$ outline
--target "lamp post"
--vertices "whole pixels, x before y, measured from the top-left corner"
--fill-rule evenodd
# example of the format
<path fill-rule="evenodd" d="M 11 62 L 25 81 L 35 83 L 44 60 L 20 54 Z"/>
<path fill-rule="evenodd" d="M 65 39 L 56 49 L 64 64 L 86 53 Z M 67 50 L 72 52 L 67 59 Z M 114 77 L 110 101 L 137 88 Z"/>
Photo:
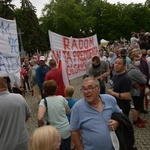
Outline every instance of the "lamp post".
<path fill-rule="evenodd" d="M 22 33 L 19 27 L 18 32 L 19 37 L 20 41 L 21 51 L 20 53 L 21 57 L 25 57 L 26 56 L 26 52 L 25 52 L 23 47 L 22 38 L 21 34 L 23 34 L 23 31 Z"/>

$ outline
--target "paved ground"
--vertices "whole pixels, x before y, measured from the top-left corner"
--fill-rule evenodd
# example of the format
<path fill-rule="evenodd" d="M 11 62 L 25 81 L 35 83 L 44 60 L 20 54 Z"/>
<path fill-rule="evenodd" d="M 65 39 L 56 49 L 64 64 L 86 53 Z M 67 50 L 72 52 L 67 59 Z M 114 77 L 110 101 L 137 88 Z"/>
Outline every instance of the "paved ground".
<path fill-rule="evenodd" d="M 136 142 L 136 146 L 138 149 L 139 150 L 150 150 L 150 111 L 149 113 L 145 115 L 141 115 L 141 118 L 149 120 L 148 121 L 148 123 L 146 128 L 145 129 L 135 128 L 134 127 Z M 38 102 L 33 95 L 32 97 L 30 92 L 26 94 L 26 99 L 28 103 L 29 104 L 32 111 L 32 115 L 31 117 L 27 123 L 27 127 L 30 134 L 32 133 L 35 128 L 37 128 L 37 114 Z M 82 98 L 82 93 L 81 95 L 80 89 L 82 81 L 82 78 L 81 77 L 73 80 L 72 80 L 70 84 L 74 86 L 75 88 L 75 92 L 74 96 L 77 100 L 78 99 Z M 132 117 L 132 112 L 131 110 L 130 117 Z M 149 112 L 150 110 L 150 104 L 149 106 Z"/>

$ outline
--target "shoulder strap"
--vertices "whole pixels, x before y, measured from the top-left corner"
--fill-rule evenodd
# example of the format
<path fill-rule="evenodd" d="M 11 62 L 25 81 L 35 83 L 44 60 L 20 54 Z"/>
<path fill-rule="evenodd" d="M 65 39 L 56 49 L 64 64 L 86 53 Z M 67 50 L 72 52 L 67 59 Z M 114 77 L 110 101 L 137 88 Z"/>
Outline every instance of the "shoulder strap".
<path fill-rule="evenodd" d="M 44 102 L 46 107 L 47 117 L 48 117 L 48 109 L 47 102 L 46 98 L 44 98 Z M 50 125 L 50 122 L 48 120 L 46 124 L 49 125 Z M 47 119 L 48 119 L 49 118 L 47 118 Z"/>
<path fill-rule="evenodd" d="M 44 97 L 44 101 L 46 108 L 46 112 L 48 110 L 47 103 L 46 97 L 45 99 Z"/>

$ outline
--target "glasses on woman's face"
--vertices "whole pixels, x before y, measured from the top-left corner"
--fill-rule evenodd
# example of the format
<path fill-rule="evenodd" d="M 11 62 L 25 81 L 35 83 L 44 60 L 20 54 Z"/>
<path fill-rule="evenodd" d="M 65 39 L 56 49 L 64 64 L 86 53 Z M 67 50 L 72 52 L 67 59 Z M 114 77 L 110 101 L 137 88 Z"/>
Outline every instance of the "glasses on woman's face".
<path fill-rule="evenodd" d="M 97 86 L 92 87 L 94 86 L 90 86 L 86 88 L 84 87 L 83 86 L 80 90 L 82 93 L 88 91 L 88 92 L 92 92 L 94 88 L 95 89 Z"/>

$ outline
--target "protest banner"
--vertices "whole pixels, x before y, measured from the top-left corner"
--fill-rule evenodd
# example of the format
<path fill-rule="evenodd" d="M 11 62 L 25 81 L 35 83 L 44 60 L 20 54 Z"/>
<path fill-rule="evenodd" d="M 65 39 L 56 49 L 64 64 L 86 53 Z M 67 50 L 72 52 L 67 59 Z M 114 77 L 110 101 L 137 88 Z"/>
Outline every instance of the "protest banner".
<path fill-rule="evenodd" d="M 16 21 L 14 20 L 8 20 L 1 18 L 0 19 L 0 76 L 7 76 L 11 74 L 13 74 L 19 72 L 21 68 L 20 67 L 20 56 L 19 52 L 18 39 L 16 25 Z"/>
<path fill-rule="evenodd" d="M 52 57 L 56 60 L 57 64 L 60 64 L 60 62 L 62 63 L 63 77 L 66 86 L 67 84 L 68 86 L 68 81 L 67 83 L 66 78 L 67 76 L 69 80 L 79 77 L 85 74 L 86 69 L 86 65 L 89 60 L 95 55 L 99 55 L 99 51 L 98 46 L 97 37 L 98 36 L 94 35 L 90 37 L 82 38 L 75 38 L 63 36 L 50 31 L 49 32 L 50 43 L 51 45 Z"/>

